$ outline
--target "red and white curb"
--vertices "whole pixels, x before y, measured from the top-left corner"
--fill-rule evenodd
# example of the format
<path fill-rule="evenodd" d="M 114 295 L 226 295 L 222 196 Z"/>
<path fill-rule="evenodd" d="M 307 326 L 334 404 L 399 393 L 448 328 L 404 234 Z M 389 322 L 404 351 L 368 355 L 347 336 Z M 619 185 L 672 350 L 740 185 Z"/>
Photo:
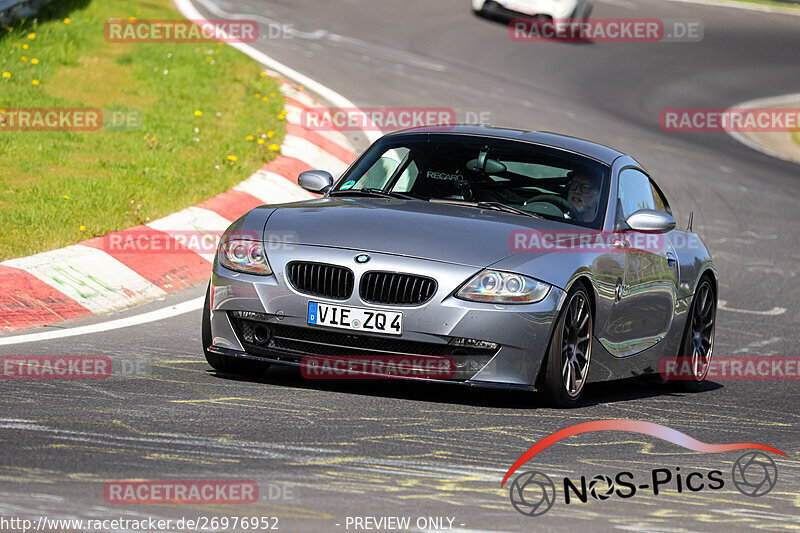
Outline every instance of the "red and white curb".
<path fill-rule="evenodd" d="M 195 252 L 177 243 L 188 231 L 220 235 L 235 219 L 256 206 L 302 200 L 315 197 L 297 186 L 297 176 L 303 171 L 320 168 L 339 176 L 355 158 L 354 150 L 345 136 L 338 132 L 312 132 L 301 125 L 300 116 L 304 109 L 323 105 L 308 94 L 279 78 L 285 99 L 287 131 L 279 156 L 247 179 L 226 192 L 148 224 L 96 238 L 63 248 L 0 263 L 0 330 L 11 331 L 99 314 L 107 314 L 164 297 L 169 293 L 201 283 L 209 278 L 213 253 Z M 121 242 L 133 235 L 140 238 L 148 236 L 171 243 L 170 250 L 180 249 L 176 252 L 144 253 L 138 250 L 114 249 L 106 244 L 116 237 Z"/>

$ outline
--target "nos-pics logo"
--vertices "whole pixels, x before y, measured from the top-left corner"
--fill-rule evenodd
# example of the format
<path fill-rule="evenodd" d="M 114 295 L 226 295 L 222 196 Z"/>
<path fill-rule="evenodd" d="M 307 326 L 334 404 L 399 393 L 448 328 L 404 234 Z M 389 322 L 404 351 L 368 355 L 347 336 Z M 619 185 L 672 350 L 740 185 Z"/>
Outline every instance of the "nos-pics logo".
<path fill-rule="evenodd" d="M 683 470 L 679 467 L 668 468 L 663 467 L 651 470 L 649 474 L 638 478 L 632 472 L 620 471 L 613 475 L 599 474 L 592 477 L 582 476 L 576 481 L 566 476 L 555 481 L 545 473 L 533 470 L 521 473 L 514 478 L 509 488 L 509 495 L 512 506 L 520 513 L 532 517 L 544 515 L 560 498 L 566 504 L 587 503 L 590 499 L 600 501 L 615 498 L 628 499 L 643 491 L 656 496 L 667 488 L 675 490 L 679 493 L 723 489 L 726 485 L 726 473 L 721 470 Z M 665 426 L 647 422 L 630 420 L 599 420 L 568 427 L 552 434 L 539 441 L 520 457 L 508 471 L 501 483 L 502 487 L 513 473 L 534 456 L 554 443 L 573 435 L 599 431 L 626 431 L 650 435 L 679 445 L 694 451 L 713 453 L 745 449 L 752 450 L 740 456 L 731 467 L 729 480 L 743 496 L 760 497 L 770 492 L 775 487 L 778 477 L 777 464 L 764 451 L 786 455 L 775 448 L 755 443 L 707 444 Z"/>

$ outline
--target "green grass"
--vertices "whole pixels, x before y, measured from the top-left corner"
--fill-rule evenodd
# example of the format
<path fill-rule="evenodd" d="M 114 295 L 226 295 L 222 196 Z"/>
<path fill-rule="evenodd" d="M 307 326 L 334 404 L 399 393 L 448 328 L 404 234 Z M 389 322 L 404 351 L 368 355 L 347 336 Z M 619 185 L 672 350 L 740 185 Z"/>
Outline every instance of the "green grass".
<path fill-rule="evenodd" d="M 771 7 L 782 8 L 788 11 L 800 11 L 800 4 L 795 3 L 776 0 L 725 0 L 726 2 L 729 1 L 737 2 L 745 4 L 750 4 L 761 5 Z"/>
<path fill-rule="evenodd" d="M 800 130 L 795 130 L 797 131 L 793 131 L 791 135 L 793 140 L 796 144 L 800 145 Z"/>
<path fill-rule="evenodd" d="M 285 133 L 283 99 L 275 80 L 261 76 L 260 65 L 227 45 L 187 43 L 112 44 L 104 41 L 104 24 L 109 18 L 180 19 L 167 0 L 62 0 L 44 11 L 37 20 L 20 21 L 0 30 L 0 108 L 77 107 L 129 109 L 143 114 L 140 129 L 104 129 L 97 131 L 12 131 L 0 129 L 0 260 L 32 254 L 148 222 L 227 190 L 273 157 Z M 261 145 L 251 140 L 269 134 Z"/>

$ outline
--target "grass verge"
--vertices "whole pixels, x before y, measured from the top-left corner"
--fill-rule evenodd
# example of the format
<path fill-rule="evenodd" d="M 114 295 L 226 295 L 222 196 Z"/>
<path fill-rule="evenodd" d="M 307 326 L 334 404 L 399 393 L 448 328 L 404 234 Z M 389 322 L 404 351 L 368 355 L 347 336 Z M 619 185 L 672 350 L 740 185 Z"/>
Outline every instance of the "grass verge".
<path fill-rule="evenodd" d="M 800 4 L 796 3 L 777 0 L 723 0 L 723 2 L 739 3 L 749 5 L 758 5 L 773 8 L 778 8 L 779 11 L 796 12 L 800 13 Z"/>
<path fill-rule="evenodd" d="M 260 64 L 228 46 L 217 43 L 108 43 L 103 34 L 107 19 L 179 19 L 168 0 L 62 0 L 44 8 L 37 20 L 18 21 L 14 26 L 0 28 L 0 109 L 79 107 L 124 110 L 130 119 L 122 128 L 104 127 L 97 131 L 12 131 L 0 125 L 0 260 L 49 250 L 153 220 L 227 190 L 275 156 L 285 133 L 283 98 L 275 81 L 262 75 Z"/>

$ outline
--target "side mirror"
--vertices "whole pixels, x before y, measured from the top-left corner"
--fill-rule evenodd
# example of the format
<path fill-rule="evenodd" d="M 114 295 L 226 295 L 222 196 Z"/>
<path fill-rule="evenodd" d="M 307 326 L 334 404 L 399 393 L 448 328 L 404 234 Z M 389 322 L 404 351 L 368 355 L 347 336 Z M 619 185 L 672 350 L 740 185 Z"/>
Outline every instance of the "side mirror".
<path fill-rule="evenodd" d="M 333 177 L 329 172 L 322 170 L 310 170 L 300 174 L 298 178 L 298 183 L 300 187 L 310 192 L 318 194 L 325 194 L 332 186 L 334 181 Z"/>
<path fill-rule="evenodd" d="M 625 221 L 628 227 L 635 231 L 654 233 L 665 233 L 673 230 L 676 226 L 676 222 L 672 216 L 664 212 L 650 209 L 642 209 L 631 214 Z"/>

